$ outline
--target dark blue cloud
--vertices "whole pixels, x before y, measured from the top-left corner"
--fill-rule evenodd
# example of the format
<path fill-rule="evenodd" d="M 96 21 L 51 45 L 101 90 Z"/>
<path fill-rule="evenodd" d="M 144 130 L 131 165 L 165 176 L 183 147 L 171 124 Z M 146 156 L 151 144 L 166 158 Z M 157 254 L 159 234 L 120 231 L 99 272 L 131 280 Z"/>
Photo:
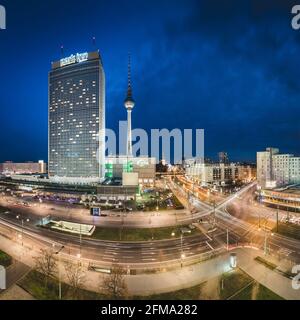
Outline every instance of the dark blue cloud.
<path fill-rule="evenodd" d="M 8 16 L 8 30 L 0 32 L 0 83 L 1 93 L 0 160 L 35 160 L 47 157 L 47 75 L 51 61 L 60 57 L 59 46 L 64 43 L 65 54 L 92 49 L 91 37 L 95 35 L 103 58 L 107 79 L 107 127 L 117 128 L 117 122 L 126 118 L 123 102 L 126 88 L 127 52 L 131 50 L 133 62 L 133 78 L 134 94 L 137 104 L 133 114 L 133 125 L 149 130 L 153 128 L 204 128 L 206 133 L 206 154 L 213 157 L 219 150 L 227 150 L 233 159 L 248 160 L 255 159 L 255 152 L 270 145 L 279 147 L 288 152 L 298 153 L 300 133 L 299 119 L 300 87 L 298 74 L 300 69 L 300 33 L 291 29 L 291 7 L 298 1 L 260 0 L 244 1 L 238 0 L 174 1 L 105 1 L 87 0 L 83 2 L 67 0 L 37 1 L 1 0 L 6 5 Z"/>

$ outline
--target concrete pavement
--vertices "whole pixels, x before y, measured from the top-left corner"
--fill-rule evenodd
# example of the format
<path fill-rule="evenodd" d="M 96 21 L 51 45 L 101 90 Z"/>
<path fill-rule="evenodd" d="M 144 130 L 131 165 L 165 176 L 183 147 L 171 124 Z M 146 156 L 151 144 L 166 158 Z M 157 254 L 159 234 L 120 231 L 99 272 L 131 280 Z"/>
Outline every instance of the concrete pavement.
<path fill-rule="evenodd" d="M 300 290 L 296 290 L 292 288 L 292 280 L 276 272 L 271 270 L 263 265 L 254 260 L 258 255 L 268 260 L 268 257 L 264 257 L 261 251 L 249 250 L 238 250 L 238 264 L 240 268 L 255 280 L 269 289 L 280 296 L 287 300 L 300 300 Z"/>
<path fill-rule="evenodd" d="M 0 290 L 0 301 L 1 299 L 5 300 L 5 297 L 1 297 L 4 295 L 5 296 L 8 291 L 10 291 L 11 288 L 15 287 L 15 284 L 29 272 L 31 268 L 27 265 L 19 261 L 14 259 L 12 265 L 9 266 L 6 270 L 6 286 L 7 290 L 3 291 Z M 14 291 L 12 292 L 16 291 L 20 292 L 19 288 L 11 290 Z"/>
<path fill-rule="evenodd" d="M 9 288 L 15 284 L 17 282 L 29 272 L 31 268 L 25 264 L 20 262 L 16 260 L 14 260 L 12 265 L 6 270 L 7 274 L 7 288 Z"/>
<path fill-rule="evenodd" d="M 129 291 L 137 295 L 147 295 L 155 293 L 159 293 L 168 292 L 191 287 L 204 282 L 220 275 L 223 273 L 231 270 L 229 262 L 229 253 L 226 254 L 190 267 L 185 267 L 181 270 L 152 275 L 147 275 L 133 276 L 127 279 Z M 292 287 L 292 280 L 268 268 L 254 260 L 256 256 L 263 256 L 262 251 L 256 250 L 249 248 L 239 248 L 233 251 L 237 254 L 238 267 L 245 272 L 255 280 L 286 300 L 300 300 L 300 290 L 294 290 Z"/>
<path fill-rule="evenodd" d="M 30 300 L 35 300 L 30 294 L 17 285 L 14 285 L 0 295 L 0 300 L 10 301 L 23 300 L 27 301 Z"/>

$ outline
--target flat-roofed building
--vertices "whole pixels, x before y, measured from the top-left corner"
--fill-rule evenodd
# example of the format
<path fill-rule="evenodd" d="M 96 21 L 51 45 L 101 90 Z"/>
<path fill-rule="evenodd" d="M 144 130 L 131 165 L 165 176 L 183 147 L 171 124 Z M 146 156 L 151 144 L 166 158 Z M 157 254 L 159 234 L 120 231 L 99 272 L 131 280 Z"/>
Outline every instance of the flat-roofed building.
<path fill-rule="evenodd" d="M 41 160 L 37 162 L 32 162 L 16 163 L 8 161 L 0 164 L 0 174 L 7 176 L 15 175 L 20 174 L 45 174 L 47 170 L 47 166 L 45 162 Z"/>
<path fill-rule="evenodd" d="M 105 76 L 101 58 L 99 52 L 95 52 L 76 54 L 53 63 L 49 76 L 49 178 L 53 181 L 59 183 L 84 184 L 100 182 L 104 176 L 105 172 Z"/>
<path fill-rule="evenodd" d="M 277 186 L 282 186 L 290 184 L 300 184 L 300 157 L 296 157 L 292 154 L 280 154 L 278 149 L 271 148 L 267 148 L 266 151 L 260 152 L 257 153 L 257 178 L 259 186 L 263 188 L 274 188 Z"/>
<path fill-rule="evenodd" d="M 185 161 L 186 165 L 185 164 L 186 175 L 196 180 L 204 186 L 209 185 L 225 185 L 230 184 L 237 181 L 248 182 L 256 178 L 256 171 L 255 167 L 249 165 L 238 163 L 203 163 L 203 161 L 198 161 L 196 160 L 190 159 Z"/>
<path fill-rule="evenodd" d="M 105 173 L 106 178 L 117 178 L 122 179 L 124 172 L 128 173 L 132 172 L 138 174 L 138 180 L 139 184 L 151 185 L 155 183 L 156 167 L 156 159 L 149 157 L 138 157 L 116 156 L 110 156 L 106 158 L 106 175 Z"/>

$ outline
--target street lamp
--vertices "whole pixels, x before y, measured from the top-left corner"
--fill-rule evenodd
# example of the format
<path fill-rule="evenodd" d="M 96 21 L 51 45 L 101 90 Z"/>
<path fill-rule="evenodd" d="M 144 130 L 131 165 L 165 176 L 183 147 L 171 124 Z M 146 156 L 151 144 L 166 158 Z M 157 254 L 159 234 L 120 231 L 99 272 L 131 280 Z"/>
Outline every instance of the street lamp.
<path fill-rule="evenodd" d="M 279 228 L 279 205 L 277 206 L 276 217 L 276 231 L 278 234 Z"/>
<path fill-rule="evenodd" d="M 23 240 L 24 226 L 24 219 L 19 215 L 17 215 L 16 217 L 19 221 L 21 218 L 21 237 L 19 236 L 21 238 L 22 242 L 22 247 L 23 245 Z M 28 223 L 29 221 L 30 223 L 30 219 L 27 218 L 25 221 Z"/>
<path fill-rule="evenodd" d="M 61 248 L 54 254 L 58 255 L 59 263 L 59 267 L 58 265 L 59 271 L 59 300 L 62 300 L 62 291 L 61 276 L 61 267 L 60 252 L 66 247 L 62 245 Z M 55 245 L 56 244 L 53 244 L 53 248 Z"/>
<path fill-rule="evenodd" d="M 80 240 L 79 238 L 80 242 L 80 253 L 79 254 L 81 258 L 82 246 L 82 232 L 81 223 L 80 226 Z"/>
<path fill-rule="evenodd" d="M 216 221 L 216 209 L 217 205 L 216 207 L 216 202 L 214 199 L 213 204 L 213 227 L 215 227 Z"/>
<path fill-rule="evenodd" d="M 185 255 L 183 251 L 183 234 L 181 230 L 181 269 L 183 266 L 183 260 L 185 257 Z"/>
<path fill-rule="evenodd" d="M 181 235 L 180 239 L 181 243 L 181 252 L 180 256 L 181 262 L 181 269 L 183 266 L 183 260 L 185 257 L 185 255 L 183 251 L 183 234 L 181 230 Z M 172 232 L 171 235 L 173 237 L 175 237 L 176 233 L 175 235 L 175 232 Z"/>
<path fill-rule="evenodd" d="M 264 255 L 267 255 L 267 242 L 269 235 L 274 236 L 274 233 L 270 231 L 268 231 L 266 225 L 267 225 L 267 221 L 268 221 L 267 219 L 264 225 L 265 238 L 264 239 Z"/>
<path fill-rule="evenodd" d="M 181 256 L 181 269 L 183 266 L 183 261 L 185 257 L 185 254 L 182 253 Z"/>

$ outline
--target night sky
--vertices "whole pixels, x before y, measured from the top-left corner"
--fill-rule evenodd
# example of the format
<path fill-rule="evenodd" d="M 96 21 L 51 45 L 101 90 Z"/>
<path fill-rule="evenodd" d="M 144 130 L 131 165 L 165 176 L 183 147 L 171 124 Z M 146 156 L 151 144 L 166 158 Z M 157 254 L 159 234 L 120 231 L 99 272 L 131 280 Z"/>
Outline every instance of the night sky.
<path fill-rule="evenodd" d="M 205 128 L 205 155 L 214 158 L 218 151 L 226 150 L 232 160 L 255 160 L 256 152 L 270 146 L 278 147 L 285 152 L 300 154 L 300 32 L 291 28 L 291 7 L 298 1 L 254 0 L 250 1 L 236 0 L 191 0 L 153 1 L 92 0 L 76 1 L 0 0 L 0 4 L 5 5 L 7 12 L 7 30 L 0 32 L 0 160 L 25 161 L 47 159 L 48 73 L 51 61 L 61 58 L 60 47 L 63 43 L 66 55 L 93 50 L 91 38 L 95 35 L 103 60 L 107 81 L 106 119 L 108 128 L 117 129 L 118 121 L 127 119 L 123 103 L 126 91 L 127 71 L 127 52 L 132 53 L 133 91 L 136 104 L 133 114 L 133 126 L 148 130 L 152 128 Z"/>

